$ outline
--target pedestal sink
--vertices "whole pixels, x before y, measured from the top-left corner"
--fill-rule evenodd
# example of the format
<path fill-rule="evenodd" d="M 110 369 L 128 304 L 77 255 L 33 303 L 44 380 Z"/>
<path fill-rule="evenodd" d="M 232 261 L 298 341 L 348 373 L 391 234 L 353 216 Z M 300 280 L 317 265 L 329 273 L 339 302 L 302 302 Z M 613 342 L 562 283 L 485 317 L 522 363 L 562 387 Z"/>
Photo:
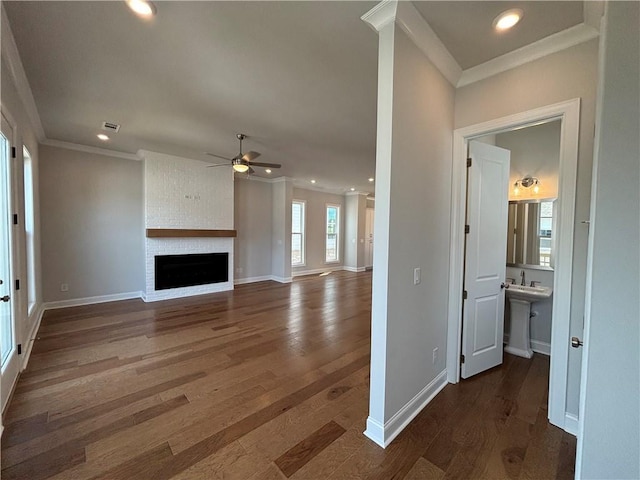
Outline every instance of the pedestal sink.
<path fill-rule="evenodd" d="M 550 298 L 553 290 L 549 287 L 537 286 L 528 286 L 509 284 L 506 287 L 506 292 L 510 305 L 510 324 L 509 341 L 504 350 L 509 353 L 530 359 L 533 355 L 530 344 L 530 329 L 531 303 Z"/>

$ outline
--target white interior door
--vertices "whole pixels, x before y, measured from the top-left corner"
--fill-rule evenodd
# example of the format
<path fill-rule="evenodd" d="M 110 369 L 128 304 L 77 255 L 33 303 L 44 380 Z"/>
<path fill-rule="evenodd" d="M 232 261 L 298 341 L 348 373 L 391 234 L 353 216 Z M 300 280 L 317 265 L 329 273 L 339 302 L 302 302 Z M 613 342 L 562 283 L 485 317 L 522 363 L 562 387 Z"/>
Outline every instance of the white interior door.
<path fill-rule="evenodd" d="M 505 298 L 503 283 L 505 279 L 508 207 L 510 151 L 471 140 L 469 144 L 469 155 L 472 164 L 468 169 L 467 204 L 467 223 L 470 232 L 466 235 L 465 270 L 464 287 L 467 295 L 463 308 L 462 352 L 464 361 L 461 365 L 461 377 L 466 378 L 503 363 L 504 306 Z"/>
<path fill-rule="evenodd" d="M 0 388 L 1 406 L 4 410 L 10 391 L 19 371 L 16 345 L 16 329 L 14 307 L 12 272 L 13 257 L 12 240 L 12 212 L 11 147 L 13 136 L 12 127 L 2 114 L 1 122 L 0 145 L 0 296 L 0 353 L 1 365 Z"/>
<path fill-rule="evenodd" d="M 366 240 L 365 247 L 365 267 L 370 269 L 373 265 L 373 245 L 374 237 L 373 239 L 374 225 L 374 208 L 367 208 L 365 218 L 366 222 L 365 229 Z"/>

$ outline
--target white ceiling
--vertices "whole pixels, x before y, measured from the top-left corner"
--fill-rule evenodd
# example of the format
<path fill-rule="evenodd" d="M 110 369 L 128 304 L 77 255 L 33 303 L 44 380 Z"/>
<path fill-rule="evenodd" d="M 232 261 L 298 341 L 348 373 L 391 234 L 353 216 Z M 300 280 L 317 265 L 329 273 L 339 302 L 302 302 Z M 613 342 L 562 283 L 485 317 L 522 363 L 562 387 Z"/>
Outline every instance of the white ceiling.
<path fill-rule="evenodd" d="M 260 161 L 282 163 L 284 167 L 271 175 L 293 177 L 301 186 L 316 178 L 315 187 L 335 191 L 373 191 L 367 179 L 375 174 L 377 70 L 377 35 L 359 18 L 377 3 L 368 1 L 288 2 L 156 2 L 158 13 L 152 21 L 141 21 L 120 1 L 27 2 L 3 1 L 47 138 L 132 153 L 142 149 L 207 160 L 204 151 L 230 156 L 237 154 L 236 132 L 248 134 L 243 149 L 261 151 Z M 485 61 L 583 21 L 582 2 L 413 2 L 463 69 Z M 518 5 L 526 12 L 521 26 L 499 40 L 490 28 L 492 19 L 501 11 Z M 103 120 L 123 125 L 107 144 L 96 138 Z M 256 174 L 268 177 L 259 167 Z"/>

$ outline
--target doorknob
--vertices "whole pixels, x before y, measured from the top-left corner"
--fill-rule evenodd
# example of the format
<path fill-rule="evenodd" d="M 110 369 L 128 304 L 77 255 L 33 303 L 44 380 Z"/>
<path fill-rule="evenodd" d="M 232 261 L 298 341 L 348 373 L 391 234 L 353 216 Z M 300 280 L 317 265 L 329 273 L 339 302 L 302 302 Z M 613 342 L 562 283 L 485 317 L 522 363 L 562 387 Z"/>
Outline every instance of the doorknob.
<path fill-rule="evenodd" d="M 8 302 L 10 300 L 10 296 L 8 295 L 4 295 L 6 296 L 0 297 L 0 300 L 4 302 Z"/>
<path fill-rule="evenodd" d="M 574 348 L 578 348 L 582 346 L 583 346 L 583 342 L 577 337 L 572 337 L 571 340 L 571 346 Z"/>
<path fill-rule="evenodd" d="M 509 288 L 509 284 L 505 284 L 503 281 L 501 284 L 501 289 L 507 289 Z"/>

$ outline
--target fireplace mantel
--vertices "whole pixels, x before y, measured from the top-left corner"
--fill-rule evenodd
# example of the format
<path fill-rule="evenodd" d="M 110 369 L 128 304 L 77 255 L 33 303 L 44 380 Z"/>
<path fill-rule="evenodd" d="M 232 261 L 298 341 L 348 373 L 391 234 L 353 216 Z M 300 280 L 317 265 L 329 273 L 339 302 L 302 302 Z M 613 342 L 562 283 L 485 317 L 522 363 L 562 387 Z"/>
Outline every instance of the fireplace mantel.
<path fill-rule="evenodd" d="M 146 229 L 146 237 L 149 238 L 200 238 L 207 237 L 209 238 L 214 237 L 219 238 L 224 237 L 228 237 L 232 238 L 237 236 L 237 230 L 225 230 L 203 229 Z"/>

